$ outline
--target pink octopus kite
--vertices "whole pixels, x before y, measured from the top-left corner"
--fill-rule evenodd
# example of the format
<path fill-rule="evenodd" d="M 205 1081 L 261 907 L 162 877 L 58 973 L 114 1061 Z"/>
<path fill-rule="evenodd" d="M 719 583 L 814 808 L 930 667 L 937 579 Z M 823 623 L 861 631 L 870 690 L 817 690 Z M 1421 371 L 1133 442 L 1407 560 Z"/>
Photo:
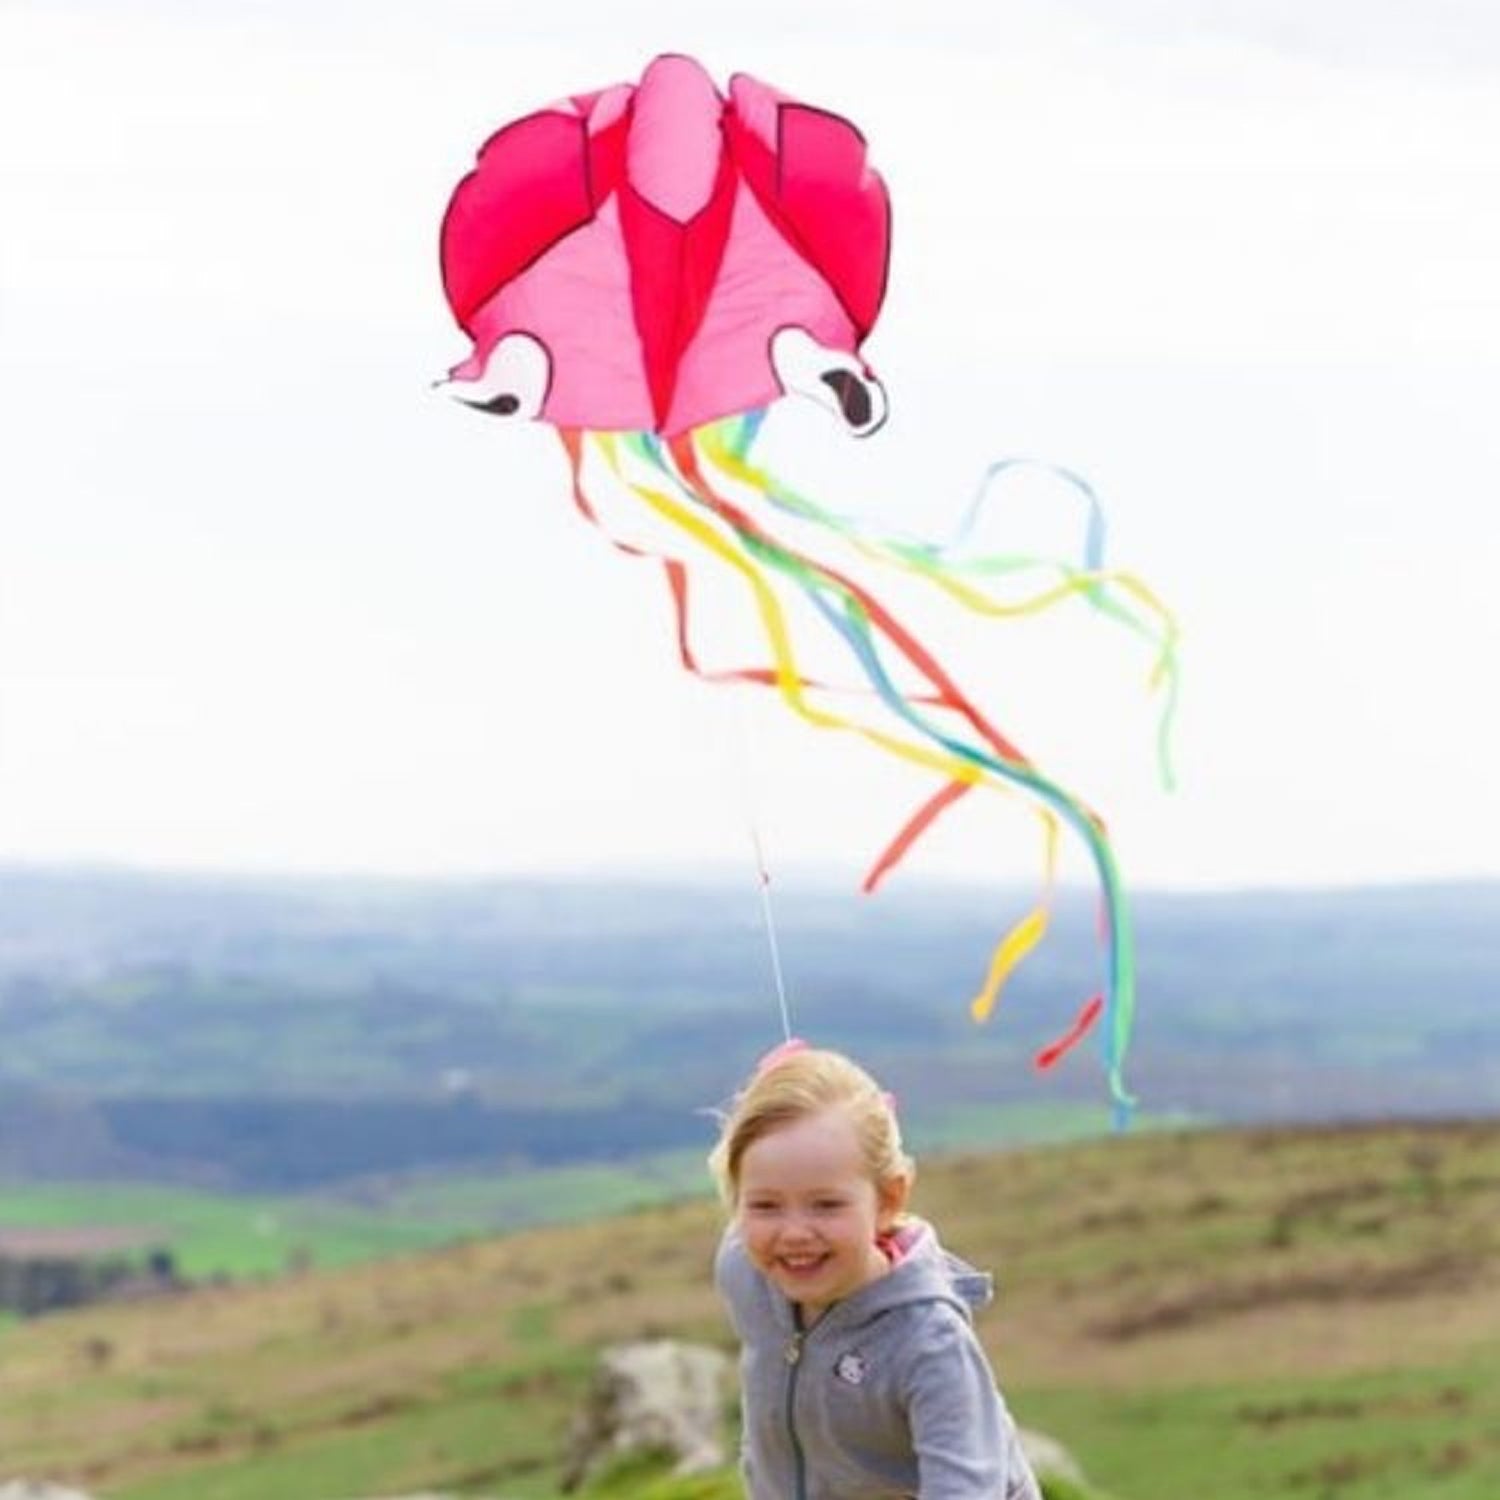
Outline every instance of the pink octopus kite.
<path fill-rule="evenodd" d="M 885 391 L 859 354 L 886 295 L 890 238 L 890 200 L 851 122 L 737 74 L 724 95 L 694 59 L 671 54 L 652 61 L 639 82 L 576 96 L 508 124 L 489 139 L 450 200 L 440 239 L 447 301 L 474 348 L 443 385 L 459 401 L 508 421 L 539 419 L 558 429 L 571 464 L 574 501 L 597 524 L 599 485 L 605 482 L 677 539 L 672 551 L 615 544 L 663 563 L 675 607 L 682 664 L 701 678 L 763 684 L 810 725 L 853 733 L 926 772 L 937 785 L 876 860 L 864 884 L 872 890 L 942 812 L 979 786 L 1020 790 L 1046 828 L 1048 891 L 998 944 L 971 1007 L 978 1020 L 989 1014 L 1007 975 L 1045 933 L 1058 828 L 1068 825 L 1088 848 L 1101 890 L 1108 958 L 1104 983 L 1037 1063 L 1048 1068 L 1103 1014 L 1104 1063 L 1118 1112 L 1129 1110 L 1121 1069 L 1132 1023 L 1134 982 L 1128 907 L 1103 822 L 1029 760 L 861 578 L 868 565 L 899 570 L 979 616 L 1018 616 L 1076 595 L 1155 645 L 1154 679 L 1167 687 L 1164 738 L 1175 688 L 1175 625 L 1135 577 L 1104 569 L 1102 517 L 1086 484 L 1063 474 L 1090 506 L 1087 538 L 1078 561 L 966 555 L 959 546 L 880 539 L 799 494 L 752 460 L 751 451 L 768 405 L 789 392 L 821 402 L 856 436 L 872 434 L 886 418 Z M 695 567 L 726 572 L 749 593 L 770 657 L 764 665 L 706 670 L 693 649 L 689 599 Z M 787 613 L 794 600 L 824 622 L 859 673 L 859 704 L 803 670 Z M 833 565 L 781 540 L 773 526 L 779 516 L 813 528 L 848 557 Z M 995 592 L 1029 573 L 1044 581 L 1021 598 Z"/>

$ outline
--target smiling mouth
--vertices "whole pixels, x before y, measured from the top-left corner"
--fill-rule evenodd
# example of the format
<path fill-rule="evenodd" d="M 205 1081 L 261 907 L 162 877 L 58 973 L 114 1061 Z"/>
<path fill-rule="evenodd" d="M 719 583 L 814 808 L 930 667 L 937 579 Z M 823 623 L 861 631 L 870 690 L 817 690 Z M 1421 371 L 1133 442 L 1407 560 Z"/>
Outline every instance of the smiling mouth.
<path fill-rule="evenodd" d="M 790 1259 L 783 1257 L 777 1260 L 777 1267 L 790 1278 L 800 1279 L 809 1277 L 824 1269 L 830 1258 L 827 1254 L 802 1258 Z"/>

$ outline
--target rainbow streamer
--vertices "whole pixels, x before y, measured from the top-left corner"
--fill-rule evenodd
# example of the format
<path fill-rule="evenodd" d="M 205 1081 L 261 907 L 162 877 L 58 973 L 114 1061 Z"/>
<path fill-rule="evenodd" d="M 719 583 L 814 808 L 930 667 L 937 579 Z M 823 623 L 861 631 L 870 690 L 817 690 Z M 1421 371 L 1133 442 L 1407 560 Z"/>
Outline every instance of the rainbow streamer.
<path fill-rule="evenodd" d="M 814 504 L 753 463 L 749 455 L 765 413 L 757 410 L 663 442 L 653 435 L 563 431 L 575 503 L 593 523 L 604 528 L 585 481 L 586 452 L 595 451 L 618 486 L 686 543 L 689 557 L 714 559 L 739 579 L 753 603 L 770 657 L 767 664 L 706 670 L 692 645 L 689 565 L 684 557 L 609 538 L 620 550 L 662 563 L 674 604 L 678 652 L 685 669 L 706 680 L 750 682 L 774 690 L 789 710 L 814 727 L 857 735 L 891 755 L 940 776 L 940 786 L 902 827 L 870 868 L 863 887 L 873 891 L 944 812 L 978 786 L 1024 794 L 1041 820 L 1045 843 L 1045 883 L 1037 904 L 999 940 L 970 1010 L 976 1021 L 990 1016 L 1010 975 L 1043 938 L 1049 925 L 1059 828 L 1071 827 L 1090 853 L 1099 884 L 1107 974 L 1102 993 L 1087 1000 L 1066 1033 L 1036 1054 L 1037 1068 L 1050 1068 L 1102 1018 L 1101 1043 L 1108 1088 L 1121 1124 L 1135 1103 L 1124 1084 L 1123 1067 L 1134 1017 L 1135 981 L 1130 913 L 1107 831 L 1098 815 L 1047 776 L 987 718 L 914 634 L 855 577 L 783 542 L 727 494 L 724 481 L 749 489 L 776 511 L 823 530 L 862 559 L 917 579 L 978 616 L 1007 619 L 1038 613 L 1075 596 L 1153 645 L 1151 685 L 1166 698 L 1158 730 L 1158 758 L 1164 783 L 1172 777 L 1167 749 L 1177 690 L 1177 627 L 1169 612 L 1137 578 L 1104 567 L 1104 524 L 1097 498 L 1078 476 L 1055 469 L 1089 506 L 1086 536 L 1078 564 L 1021 556 L 969 557 L 963 545 L 997 478 L 1016 462 L 990 466 L 956 540 L 947 546 L 866 536 L 856 522 Z M 886 713 L 876 724 L 843 710 L 841 690 L 804 674 L 778 585 L 808 603 L 845 647 L 864 679 L 858 694 L 875 698 Z M 1041 573 L 1043 583 L 1017 599 L 1000 597 L 994 584 Z M 903 692 L 892 675 L 897 670 L 917 675 L 921 689 Z M 632 462 L 649 471 L 649 482 L 631 471 Z"/>

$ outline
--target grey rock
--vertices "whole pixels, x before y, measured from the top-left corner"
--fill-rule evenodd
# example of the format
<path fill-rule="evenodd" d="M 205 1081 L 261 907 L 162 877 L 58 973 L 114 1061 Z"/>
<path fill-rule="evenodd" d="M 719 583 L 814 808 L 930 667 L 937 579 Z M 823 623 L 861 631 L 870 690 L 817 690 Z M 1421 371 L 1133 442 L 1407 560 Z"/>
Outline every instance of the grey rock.
<path fill-rule="evenodd" d="M 573 1423 L 563 1487 L 573 1490 L 619 1459 L 638 1454 L 659 1455 L 673 1462 L 673 1474 L 686 1475 L 715 1469 L 728 1461 L 723 1434 L 724 1393 L 731 1361 L 717 1349 L 671 1340 L 656 1340 L 613 1346 L 603 1352 L 587 1402 Z"/>

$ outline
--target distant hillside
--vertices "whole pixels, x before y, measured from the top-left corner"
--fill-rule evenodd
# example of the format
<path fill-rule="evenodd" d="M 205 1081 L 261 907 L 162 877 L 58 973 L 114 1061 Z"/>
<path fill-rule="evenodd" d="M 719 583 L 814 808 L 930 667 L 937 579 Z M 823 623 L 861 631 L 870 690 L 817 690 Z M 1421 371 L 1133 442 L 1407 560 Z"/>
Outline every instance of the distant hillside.
<path fill-rule="evenodd" d="M 1493 1500 L 1500 1487 L 1500 1122 L 1163 1134 L 996 1155 L 968 1154 L 922 1163 L 917 1204 L 956 1250 L 998 1275 L 999 1295 L 980 1328 L 1017 1417 L 1059 1437 L 1116 1500 L 1389 1500 Z M 728 1344 L 708 1274 L 718 1215 L 702 1201 L 565 1230 L 537 1231 L 356 1269 L 197 1292 L 181 1299 L 61 1314 L 0 1332 L 0 1469 L 73 1481 L 107 1500 L 300 1500 L 437 1491 L 537 1500 L 555 1496 L 568 1425 L 602 1343 L 663 1333 Z"/>
<path fill-rule="evenodd" d="M 593 1159 L 698 1142 L 703 1108 L 716 1102 L 779 1031 L 757 901 L 744 884 L 574 881 L 414 882 L 208 879 L 113 872 L 0 871 L 0 1175 L 139 1175 L 275 1189 L 407 1168 Z M 1325 1119 L 1500 1109 L 1500 883 L 1320 892 L 1136 896 L 1141 1000 L 1129 1076 L 1150 1110 L 1218 1120 Z M 1075 1110 L 1102 1097 L 1090 1048 L 1043 1081 L 1027 1062 L 1100 982 L 1091 903 L 1065 895 L 1052 934 L 1016 977 L 992 1026 L 973 1028 L 965 1009 L 999 931 L 1025 909 L 1032 893 L 899 886 L 876 898 L 791 882 L 776 891 L 783 954 L 799 1031 L 864 1056 L 902 1097 L 910 1119 L 938 1133 L 983 1140 L 1005 1107 Z"/>

